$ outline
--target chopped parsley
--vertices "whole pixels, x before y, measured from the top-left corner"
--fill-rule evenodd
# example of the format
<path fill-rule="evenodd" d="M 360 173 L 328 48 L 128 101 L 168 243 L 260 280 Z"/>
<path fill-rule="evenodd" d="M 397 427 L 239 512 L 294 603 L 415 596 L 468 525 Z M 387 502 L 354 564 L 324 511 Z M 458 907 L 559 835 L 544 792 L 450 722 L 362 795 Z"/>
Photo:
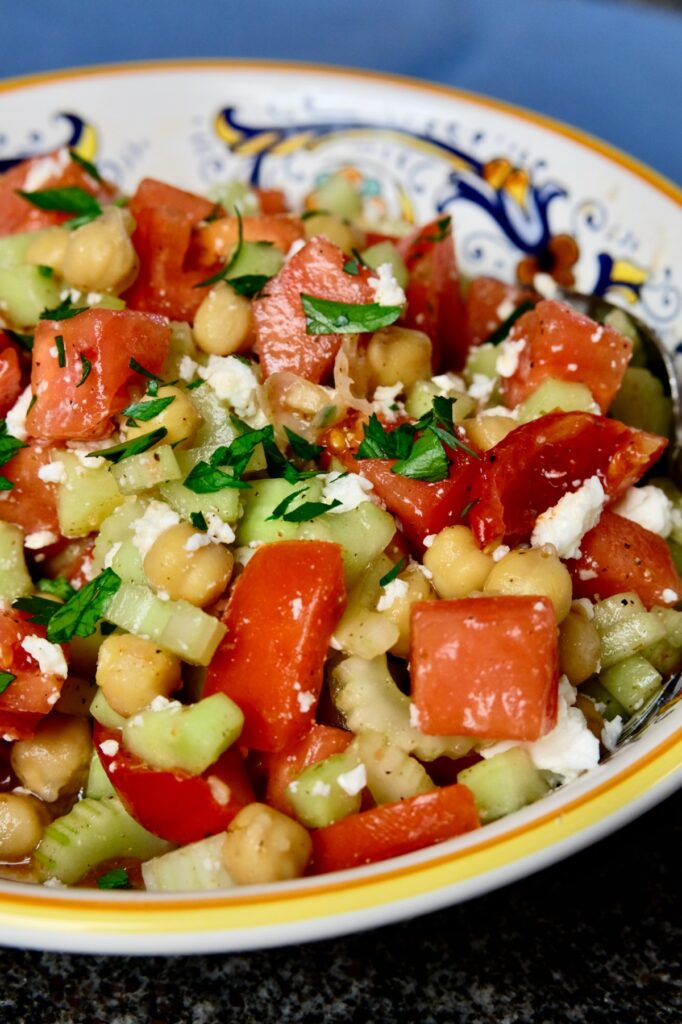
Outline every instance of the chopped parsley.
<path fill-rule="evenodd" d="M 103 616 L 110 601 L 121 585 L 121 579 L 111 568 L 107 568 L 79 590 L 63 605 L 56 605 L 56 610 L 47 624 L 47 636 L 51 643 L 64 643 L 74 636 L 87 637 L 94 633 L 100 620 Z"/>
<path fill-rule="evenodd" d="M 396 579 L 405 566 L 407 560 L 403 557 L 379 580 L 379 586 L 386 587 L 391 582 Z"/>
<path fill-rule="evenodd" d="M 101 457 L 115 464 L 135 455 L 143 453 L 152 447 L 165 437 L 168 432 L 166 428 L 160 427 L 147 434 L 142 435 L 105 449 L 101 449 L 88 453 L 86 457 L 96 458 Z"/>
<path fill-rule="evenodd" d="M 64 339 L 62 335 L 57 335 L 54 339 L 56 349 L 57 349 L 58 366 L 63 369 L 66 365 L 66 359 L 64 343 Z"/>
<path fill-rule="evenodd" d="M 130 888 L 130 882 L 127 870 L 123 868 L 115 868 L 102 875 L 97 878 L 96 883 L 98 888 L 104 890 Z"/>
<path fill-rule="evenodd" d="M 83 353 L 80 353 L 80 357 L 82 368 L 82 375 L 80 380 L 75 387 L 81 387 L 85 383 L 89 376 L 92 368 L 91 363 Z"/>
<path fill-rule="evenodd" d="M 250 486 L 241 479 L 258 445 L 262 445 L 270 477 L 283 477 L 293 484 L 314 474 L 318 471 L 301 472 L 282 454 L 275 441 L 274 429 L 271 424 L 261 428 L 251 428 L 233 415 L 232 422 L 241 433 L 227 446 L 221 446 L 214 451 L 209 461 L 200 462 L 195 465 L 184 482 L 186 487 L 196 493 L 214 493 L 226 487 L 246 489 Z M 225 472 L 223 467 L 228 468 L 231 472 Z M 298 439 L 305 444 L 304 439 Z"/>
<path fill-rule="evenodd" d="M 72 318 L 88 310 L 88 306 L 75 306 L 69 296 L 65 297 L 58 306 L 51 309 L 46 309 L 42 311 L 39 317 L 40 320 L 59 321 Z"/>
<path fill-rule="evenodd" d="M 10 338 L 13 341 L 26 351 L 31 352 L 33 348 L 34 339 L 32 334 L 23 333 L 8 329 L 9 328 L 3 328 L 4 331 Z"/>
<path fill-rule="evenodd" d="M 467 516 L 473 507 L 478 503 L 479 499 L 476 498 L 466 504 L 462 509 L 460 513 L 460 518 L 463 519 Z"/>
<path fill-rule="evenodd" d="M 351 259 L 346 261 L 343 265 L 343 271 L 352 276 L 357 276 L 359 273 L 359 266 L 358 261 L 354 259 Z"/>
<path fill-rule="evenodd" d="M 163 398 L 155 398 L 149 401 L 144 401 L 136 403 L 132 403 L 123 410 L 122 415 L 128 416 L 128 425 L 136 425 L 136 421 L 146 422 L 152 419 L 158 415 L 164 410 L 175 400 L 175 396 L 171 395 Z M 157 382 L 151 382 L 152 385 Z"/>
<path fill-rule="evenodd" d="M 71 160 L 79 166 L 97 182 L 101 182 L 102 178 L 98 169 L 94 164 L 83 157 L 73 149 L 69 149 L 69 155 Z"/>
<path fill-rule="evenodd" d="M 154 381 L 158 383 L 162 383 L 162 379 L 139 363 L 134 357 L 131 357 L 128 364 L 130 369 L 151 381 Z"/>
<path fill-rule="evenodd" d="M 322 446 L 312 444 L 299 435 L 285 426 L 284 429 L 291 448 L 295 456 L 303 460 L 315 460 L 320 456 L 323 450 Z"/>
<path fill-rule="evenodd" d="M 505 341 L 509 334 L 511 329 L 516 321 L 524 314 L 534 308 L 534 303 L 529 300 L 523 300 L 512 312 L 486 339 L 486 344 L 498 345 Z"/>
<path fill-rule="evenodd" d="M 447 236 L 450 229 L 451 221 L 451 216 L 445 216 L 437 221 L 435 234 L 421 235 L 418 241 L 423 242 L 438 243 L 444 240 Z"/>
<path fill-rule="evenodd" d="M 47 626 L 53 616 L 60 606 L 58 603 L 48 598 L 36 596 L 30 596 L 28 597 L 20 597 L 13 602 L 12 607 L 30 615 L 29 622 L 43 626 Z"/>
<path fill-rule="evenodd" d="M 66 187 L 39 190 L 28 192 L 21 190 L 17 190 L 18 194 L 27 201 L 38 208 L 44 210 L 75 214 L 74 218 L 65 222 L 65 226 L 72 229 L 88 223 L 101 215 L 103 211 L 101 206 L 97 199 L 87 191 L 79 186 L 64 186 Z"/>
<path fill-rule="evenodd" d="M 0 694 L 4 693 L 10 685 L 16 678 L 16 675 L 10 672 L 4 671 L 0 671 Z"/>
<path fill-rule="evenodd" d="M 202 532 L 205 532 L 209 529 L 204 515 L 200 512 L 192 512 L 190 515 L 190 520 L 194 528 Z"/>
<path fill-rule="evenodd" d="M 442 480 L 448 477 L 449 463 L 442 441 L 437 437 L 432 428 L 427 428 L 414 442 L 409 455 L 396 463 L 392 468 L 392 472 L 405 477 L 431 482 Z"/>
<path fill-rule="evenodd" d="M 24 442 L 8 434 L 6 420 L 2 419 L 0 422 L 0 466 L 4 466 L 19 450 L 27 446 Z M 0 475 L 0 491 L 6 491 L 11 490 L 14 486 L 13 482 Z"/>
<path fill-rule="evenodd" d="M 274 508 L 268 520 L 280 519 L 286 522 L 298 523 L 312 520 L 341 505 L 341 501 L 334 499 L 331 503 L 317 502 L 304 502 L 290 510 L 290 506 L 295 499 L 305 494 L 305 487 L 288 495 Z"/>
<path fill-rule="evenodd" d="M 37 585 L 40 592 L 54 595 L 65 601 L 69 600 L 76 592 L 75 588 L 71 584 L 65 577 L 58 577 L 54 579 L 46 578 L 39 580 Z"/>
<path fill-rule="evenodd" d="M 239 210 L 235 208 L 235 212 L 238 223 L 238 239 L 229 259 L 222 269 L 217 272 L 210 277 L 195 284 L 194 288 L 207 287 L 227 279 L 229 272 L 233 269 L 242 250 L 243 246 L 243 222 L 241 214 Z"/>
<path fill-rule="evenodd" d="M 306 318 L 306 333 L 313 334 L 355 333 L 371 332 L 394 323 L 402 314 L 402 306 L 384 306 L 377 303 L 360 304 L 336 302 L 301 293 L 301 302 Z"/>
<path fill-rule="evenodd" d="M 228 279 L 227 283 L 239 294 L 248 298 L 253 298 L 258 296 L 271 278 L 267 275 L 251 274 Z"/>

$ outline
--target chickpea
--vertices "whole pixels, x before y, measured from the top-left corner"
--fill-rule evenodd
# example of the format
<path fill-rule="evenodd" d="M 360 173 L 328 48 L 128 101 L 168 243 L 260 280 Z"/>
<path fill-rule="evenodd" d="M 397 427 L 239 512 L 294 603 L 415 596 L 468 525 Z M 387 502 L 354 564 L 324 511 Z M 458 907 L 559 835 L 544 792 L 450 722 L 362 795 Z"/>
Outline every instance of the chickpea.
<path fill-rule="evenodd" d="M 228 827 L 222 854 L 223 864 L 235 883 L 239 885 L 260 884 L 300 877 L 304 872 L 312 851 L 312 842 L 306 829 L 291 818 L 261 803 L 251 803 L 241 810 Z"/>
<path fill-rule="evenodd" d="M 181 683 L 180 660 L 175 656 L 160 649 L 151 641 L 130 634 L 112 635 L 106 637 L 100 648 L 97 663 L 96 679 L 108 703 L 114 711 L 126 718 L 131 716 L 149 705 L 156 696 L 168 697 Z"/>
<path fill-rule="evenodd" d="M 432 574 L 434 587 L 440 597 L 449 600 L 462 598 L 482 588 L 494 564 L 492 557 L 479 549 L 472 532 L 467 526 L 446 527 L 439 533 L 431 546 L 426 550 L 423 561 L 425 566 Z"/>
<path fill-rule="evenodd" d="M 42 838 L 43 831 L 50 819 L 49 812 L 39 800 L 29 795 L 13 793 L 1 793 L 0 798 L 0 860 L 17 861 L 29 857 Z"/>
<path fill-rule="evenodd" d="M 89 290 L 119 293 L 131 284 L 137 274 L 138 260 L 127 230 L 127 220 L 122 211 L 115 207 L 105 209 L 101 216 L 69 233 L 62 261 L 62 273 L 65 280 L 73 286 L 85 291 Z"/>
<path fill-rule="evenodd" d="M 331 213 L 319 212 L 307 217 L 304 222 L 304 234 L 307 241 L 317 236 L 322 236 L 336 245 L 348 255 L 352 254 L 353 249 L 364 248 L 365 237 L 340 216 Z"/>
<path fill-rule="evenodd" d="M 570 574 L 555 552 L 539 548 L 513 550 L 495 564 L 486 581 L 483 588 L 486 593 L 514 595 L 545 596 L 552 601 L 558 622 L 563 621 L 570 611 L 572 596 L 572 584 Z"/>
<path fill-rule="evenodd" d="M 167 593 L 174 600 L 181 599 L 199 607 L 209 605 L 223 593 L 232 575 L 234 560 L 232 555 L 223 545 L 211 542 L 194 548 L 197 538 L 201 542 L 206 538 L 187 523 L 180 523 L 163 532 L 149 550 L 144 560 L 144 571 L 154 587 Z"/>
<path fill-rule="evenodd" d="M 36 237 L 28 246 L 25 256 L 25 262 L 29 264 L 50 267 L 60 275 L 62 271 L 64 256 L 69 238 L 69 232 L 66 228 L 56 227 L 43 232 L 36 233 Z"/>
<path fill-rule="evenodd" d="M 253 328 L 253 314 L 250 300 L 236 292 L 227 282 L 221 281 L 208 292 L 198 308 L 193 325 L 194 340 L 199 349 L 209 354 L 225 356 L 243 351 L 248 348 Z"/>
<path fill-rule="evenodd" d="M 400 657 L 407 658 L 409 653 L 409 638 L 410 610 L 413 603 L 435 599 L 435 594 L 431 585 L 419 567 L 415 564 L 410 564 L 397 578 L 406 585 L 406 589 L 402 588 L 389 605 L 381 610 L 380 614 L 395 624 L 399 631 L 399 637 L 390 649 L 393 654 Z"/>
<path fill-rule="evenodd" d="M 470 440 L 482 451 L 486 451 L 493 447 L 519 425 L 515 419 L 501 414 L 500 416 L 480 416 L 464 420 L 462 424 Z"/>
<path fill-rule="evenodd" d="M 406 392 L 417 382 L 431 377 L 432 348 L 430 338 L 423 332 L 402 327 L 390 326 L 375 332 L 370 339 L 367 348 L 366 357 L 370 375 L 373 386 L 392 386 L 400 382 Z"/>
<path fill-rule="evenodd" d="M 137 421 L 137 426 L 126 426 L 126 437 L 130 439 L 146 434 L 161 427 L 165 428 L 167 432 L 160 443 L 165 444 L 176 444 L 180 442 L 187 442 L 191 440 L 202 421 L 201 417 L 187 392 L 173 385 L 166 385 L 158 387 L 158 398 L 165 398 L 172 397 L 173 401 L 152 419 L 145 421 Z"/>
<path fill-rule="evenodd" d="M 560 671 L 567 676 L 572 685 L 576 686 L 585 681 L 592 675 L 599 670 L 601 647 L 599 635 L 593 623 L 578 610 L 571 610 L 561 624 L 559 635 L 559 657 Z"/>
<path fill-rule="evenodd" d="M 92 749 L 89 725 L 85 719 L 53 713 L 38 724 L 32 738 L 15 742 L 12 750 L 11 761 L 12 768 L 24 787 L 30 790 L 47 803 L 55 802 L 59 797 L 75 793 L 85 781 Z"/>

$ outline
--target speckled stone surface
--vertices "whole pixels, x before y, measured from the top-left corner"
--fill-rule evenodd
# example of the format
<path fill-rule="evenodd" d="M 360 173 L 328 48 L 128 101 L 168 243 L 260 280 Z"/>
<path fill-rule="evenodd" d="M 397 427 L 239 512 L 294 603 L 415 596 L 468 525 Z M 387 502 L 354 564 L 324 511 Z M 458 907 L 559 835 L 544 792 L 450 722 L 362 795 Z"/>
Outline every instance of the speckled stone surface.
<path fill-rule="evenodd" d="M 678 1024 L 682 1019 L 682 869 L 682 793 L 599 844 L 542 873 L 470 903 L 412 921 L 339 940 L 244 955 L 155 958 L 88 957 L 5 950 L 1 953 L 0 1018 L 2 1024 L 193 1024 L 238 1024 L 418 1022 L 424 1024 Z"/>

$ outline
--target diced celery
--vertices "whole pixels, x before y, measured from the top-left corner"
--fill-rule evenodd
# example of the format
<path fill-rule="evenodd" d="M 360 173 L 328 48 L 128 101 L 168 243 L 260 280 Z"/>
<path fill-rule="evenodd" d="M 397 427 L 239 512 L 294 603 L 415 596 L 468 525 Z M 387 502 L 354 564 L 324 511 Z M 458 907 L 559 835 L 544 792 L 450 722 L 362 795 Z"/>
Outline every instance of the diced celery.
<path fill-rule="evenodd" d="M 358 790 L 355 785 L 350 785 L 344 777 L 358 767 L 360 763 L 355 753 L 347 751 L 340 754 L 336 754 L 307 767 L 290 782 L 286 790 L 286 795 L 299 821 L 308 828 L 325 827 L 360 810 L 363 783 Z"/>
<path fill-rule="evenodd" d="M 396 529 L 395 521 L 389 513 L 372 502 L 363 502 L 355 508 L 347 512 L 326 514 L 300 526 L 298 533 L 298 538 L 327 540 L 342 545 L 346 584 L 349 588 L 356 583 L 372 561 L 381 553 L 394 536 Z"/>
<path fill-rule="evenodd" d="M 272 277 L 276 275 L 284 264 L 284 255 L 280 249 L 272 244 L 263 242 L 254 242 L 244 241 L 234 262 L 231 266 L 227 280 L 244 276 L 261 276 Z"/>
<path fill-rule="evenodd" d="M 483 760 L 458 773 L 457 782 L 465 785 L 472 791 L 482 823 L 498 819 L 538 800 L 548 792 L 550 787 L 542 773 L 535 767 L 529 754 L 522 747 L 514 747 L 504 752 Z"/>
<path fill-rule="evenodd" d="M 22 530 L 14 524 L 0 521 L 0 601 L 10 603 L 18 598 L 33 593 L 33 583 L 27 569 L 24 556 L 24 536 Z"/>
<path fill-rule="evenodd" d="M 470 349 L 463 372 L 464 377 L 467 383 L 471 383 L 475 374 L 479 374 L 492 378 L 498 378 L 496 366 L 500 353 L 499 348 L 492 344 L 486 343 Z"/>
<path fill-rule="evenodd" d="M 53 277 L 44 275 L 38 266 L 21 265 L 13 267 L 0 268 L 0 301 L 5 315 L 15 327 L 27 327 L 36 325 L 43 310 L 57 307 L 60 302 L 60 289 Z"/>
<path fill-rule="evenodd" d="M 672 423 L 672 399 L 665 395 L 661 381 L 644 367 L 631 366 L 626 369 L 622 382 L 611 406 L 610 413 L 613 417 L 632 427 L 669 437 Z"/>
<path fill-rule="evenodd" d="M 150 489 L 167 482 L 181 480 L 182 473 L 172 448 L 168 445 L 163 445 L 151 450 L 128 458 L 113 466 L 111 471 L 121 493 L 127 495 Z"/>
<path fill-rule="evenodd" d="M 236 540 L 239 545 L 247 545 L 254 541 L 262 543 L 295 538 L 299 535 L 299 524 L 286 521 L 280 518 L 273 520 L 269 518 L 277 506 L 286 498 L 298 491 L 303 492 L 288 506 L 287 511 L 292 511 L 304 502 L 319 501 L 322 493 L 322 483 L 315 478 L 299 484 L 292 484 L 282 478 L 254 480 L 249 490 L 241 492 L 244 505 L 244 513 L 238 524 Z"/>
<path fill-rule="evenodd" d="M 601 673 L 600 680 L 602 684 L 622 705 L 630 716 L 642 709 L 660 688 L 662 681 L 662 675 L 645 659 L 637 654 L 622 661 Z"/>
<path fill-rule="evenodd" d="M 234 882 L 223 864 L 222 853 L 225 840 L 225 832 L 215 835 L 146 861 L 140 869 L 147 891 L 170 892 L 201 892 L 234 887 Z"/>
<path fill-rule="evenodd" d="M 108 462 L 93 468 L 86 468 L 74 453 L 65 450 L 58 453 L 59 462 L 63 465 L 66 479 L 58 485 L 57 500 L 57 508 L 61 532 L 65 537 L 83 537 L 100 528 L 103 522 L 123 501 Z"/>
<path fill-rule="evenodd" d="M 409 391 L 405 404 L 407 413 L 413 418 L 418 419 L 432 409 L 433 398 L 446 393 L 431 381 L 424 380 L 416 383 Z M 461 422 L 477 408 L 477 401 L 464 392 L 454 391 L 449 391 L 446 396 L 455 399 L 452 408 L 452 416 L 455 423 Z"/>
<path fill-rule="evenodd" d="M 657 606 L 652 609 L 653 615 L 661 622 L 665 630 L 667 639 L 674 648 L 682 648 L 682 612 L 673 609 Z"/>
<path fill-rule="evenodd" d="M 638 596 L 632 592 L 615 595 L 597 603 L 594 608 L 594 624 L 601 638 L 601 662 L 604 669 L 641 651 L 646 647 L 662 639 L 666 632 L 662 623 L 653 613 L 647 612 Z"/>
<path fill-rule="evenodd" d="M 362 260 L 370 267 L 376 270 L 380 266 L 387 263 L 391 266 L 394 278 L 403 289 L 408 284 L 408 272 L 403 260 L 394 244 L 389 241 L 377 243 L 365 249 L 361 254 Z"/>
<path fill-rule="evenodd" d="M 25 263 L 26 252 L 31 244 L 47 232 L 41 231 L 34 232 L 24 232 L 0 238 L 0 268 L 5 269 L 14 268 Z"/>
<path fill-rule="evenodd" d="M 359 191 L 343 174 L 337 173 L 330 176 L 314 190 L 314 200 L 315 206 L 318 210 L 331 212 L 350 220 L 357 218 L 362 212 L 362 201 Z"/>
<path fill-rule="evenodd" d="M 422 765 L 398 746 L 391 745 L 383 734 L 369 731 L 358 734 L 353 744 L 366 770 L 367 786 L 376 804 L 391 803 L 410 798 L 435 789 L 434 784 Z"/>
<path fill-rule="evenodd" d="M 604 720 L 611 721 L 619 715 L 623 721 L 628 717 L 628 714 L 623 706 L 609 691 L 604 688 L 599 679 L 595 677 L 580 685 L 580 693 L 585 695 L 593 700 Z"/>
<path fill-rule="evenodd" d="M 176 380 L 180 377 L 179 368 L 183 357 L 188 356 L 196 362 L 202 355 L 195 346 L 191 326 L 186 321 L 170 321 L 170 342 L 168 354 L 161 375 L 164 380 Z"/>
<path fill-rule="evenodd" d="M 375 610 L 381 591 L 379 580 L 392 569 L 392 564 L 386 555 L 380 554 L 370 565 L 350 593 L 346 608 L 335 630 L 334 639 L 344 653 L 357 656 L 369 661 L 383 654 L 392 648 L 399 638 L 399 628 L 389 619 Z"/>
<path fill-rule="evenodd" d="M 214 184 L 208 190 L 207 195 L 213 201 L 221 204 L 229 216 L 235 216 L 237 211 L 244 215 L 256 215 L 260 213 L 260 201 L 257 193 L 251 189 L 247 183 L 234 179 L 228 181 Z"/>
<path fill-rule="evenodd" d="M 667 637 L 665 637 L 654 644 L 646 646 L 641 652 L 642 656 L 654 666 L 654 668 L 664 676 L 668 675 L 677 669 L 682 665 L 682 652 L 679 647 L 672 645 Z"/>
<path fill-rule="evenodd" d="M 128 498 L 110 515 L 102 522 L 95 543 L 93 551 L 93 570 L 98 573 L 103 569 L 105 559 L 114 545 L 132 539 L 130 524 L 144 514 L 145 504 L 140 500 Z"/>
<path fill-rule="evenodd" d="M 85 797 L 95 799 L 102 799 L 116 796 L 116 792 L 107 775 L 96 752 L 93 751 L 91 758 L 87 782 L 85 789 Z"/>
<path fill-rule="evenodd" d="M 596 407 L 592 393 L 586 385 L 581 383 L 549 378 L 543 381 L 518 407 L 519 422 L 525 423 L 554 411 L 579 411 L 594 412 Z"/>
<path fill-rule="evenodd" d="M 95 720 L 105 727 L 111 729 L 122 729 L 125 724 L 126 719 L 111 708 L 106 699 L 102 690 L 98 689 L 90 707 L 90 714 Z"/>

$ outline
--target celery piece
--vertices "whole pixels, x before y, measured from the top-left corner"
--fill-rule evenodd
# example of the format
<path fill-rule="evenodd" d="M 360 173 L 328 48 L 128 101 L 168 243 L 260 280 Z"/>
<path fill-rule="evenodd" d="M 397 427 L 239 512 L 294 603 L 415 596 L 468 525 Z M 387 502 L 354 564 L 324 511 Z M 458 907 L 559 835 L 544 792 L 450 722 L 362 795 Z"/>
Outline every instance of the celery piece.
<path fill-rule="evenodd" d="M 387 263 L 391 266 L 394 277 L 401 287 L 405 288 L 408 282 L 408 272 L 403 260 L 394 244 L 389 241 L 377 243 L 365 249 L 361 254 L 363 262 L 371 268 L 376 270 L 382 265 Z"/>
<path fill-rule="evenodd" d="M 528 752 L 520 747 L 515 747 L 484 760 L 459 772 L 457 776 L 457 782 L 465 785 L 472 791 L 482 823 L 498 819 L 538 800 L 548 792 L 550 787 L 544 776 L 534 765 Z"/>
<path fill-rule="evenodd" d="M 222 853 L 225 840 L 225 833 L 220 833 L 146 861 L 141 869 L 145 887 L 148 891 L 167 892 L 201 892 L 234 887 L 234 882 L 223 864 Z"/>
<path fill-rule="evenodd" d="M 672 399 L 665 395 L 661 381 L 644 367 L 630 366 L 626 370 L 622 381 L 609 411 L 614 418 L 632 427 L 669 437 L 672 425 Z"/>
<path fill-rule="evenodd" d="M 622 705 L 630 716 L 641 710 L 661 687 L 662 676 L 646 659 L 638 655 L 634 655 L 619 662 L 601 673 L 600 680 L 602 684 Z"/>
<path fill-rule="evenodd" d="M 591 698 L 605 721 L 611 721 L 619 715 L 623 721 L 629 717 L 622 704 L 607 690 L 604 687 L 597 677 L 593 677 L 580 686 L 580 694 Z"/>
<path fill-rule="evenodd" d="M 362 212 L 362 201 L 359 191 L 343 174 L 339 173 L 329 176 L 313 193 L 315 208 L 320 211 L 330 212 L 347 219 L 352 220 L 360 216 Z"/>
<path fill-rule="evenodd" d="M 98 689 L 92 702 L 90 708 L 90 715 L 98 722 L 105 727 L 111 729 L 121 729 L 125 725 L 126 719 L 115 711 L 108 703 L 102 690 Z"/>
<path fill-rule="evenodd" d="M 518 414 L 520 422 L 525 423 L 554 411 L 580 411 L 593 412 L 597 409 L 592 393 L 586 385 L 578 382 L 572 382 L 551 378 L 547 378 L 518 406 Z"/>
<path fill-rule="evenodd" d="M 38 267 L 26 265 L 6 268 L 0 267 L 0 301 L 5 317 L 17 328 L 35 326 L 43 310 L 54 308 L 60 304 L 60 289 L 53 277 L 43 275 Z"/>
<path fill-rule="evenodd" d="M 310 522 L 301 524 L 297 534 L 300 539 L 310 539 L 327 540 L 341 545 L 344 564 L 346 586 L 351 587 L 355 584 L 373 560 L 381 553 L 394 536 L 396 529 L 395 519 L 388 512 L 371 502 L 364 502 L 348 512 L 336 513 L 328 513 Z"/>
<path fill-rule="evenodd" d="M 500 351 L 498 347 L 488 343 L 470 349 L 463 372 L 464 379 L 470 384 L 473 380 L 474 375 L 478 374 L 493 378 L 498 378 L 496 366 Z"/>
<path fill-rule="evenodd" d="M 280 249 L 273 245 L 265 245 L 259 242 L 244 241 L 234 261 L 230 266 L 227 279 L 228 284 L 231 279 L 246 276 L 264 276 L 268 278 L 275 276 L 281 269 L 284 263 L 284 255 Z"/>
<path fill-rule="evenodd" d="M 672 645 L 667 637 L 666 637 L 653 644 L 644 647 L 641 652 L 642 657 L 649 661 L 662 676 L 668 676 L 682 665 L 682 652 L 679 647 Z"/>
<path fill-rule="evenodd" d="M 601 667 L 606 668 L 639 652 L 644 648 L 662 639 L 666 632 L 662 623 L 653 613 L 647 612 L 638 596 L 633 593 L 622 593 L 596 603 L 594 609 L 594 624 L 601 638 Z"/>
<path fill-rule="evenodd" d="M 122 502 L 118 508 L 101 523 L 95 542 L 93 552 L 93 571 L 98 574 L 104 567 L 104 562 L 107 557 L 111 558 L 111 551 L 114 546 L 132 540 L 133 535 L 130 529 L 130 524 L 144 514 L 145 505 L 142 501 L 129 498 Z"/>
<path fill-rule="evenodd" d="M 292 511 L 301 503 L 321 500 L 322 483 L 315 478 L 298 484 L 292 484 L 282 478 L 254 480 L 249 490 L 242 492 L 244 505 L 244 513 L 237 526 L 236 542 L 240 545 L 247 545 L 252 542 L 264 543 L 273 541 L 298 538 L 299 532 L 299 523 L 287 522 L 280 518 L 274 520 L 269 518 L 277 506 L 290 495 L 300 491 L 300 496 L 289 505 L 287 511 Z"/>
<path fill-rule="evenodd" d="M 244 216 L 257 215 L 261 212 L 260 201 L 257 193 L 251 189 L 247 183 L 236 179 L 230 179 L 229 181 L 213 184 L 206 193 L 211 200 L 222 205 L 229 216 L 235 216 L 238 211 Z"/>
<path fill-rule="evenodd" d="M 147 708 L 128 719 L 123 726 L 122 734 L 125 747 L 142 760 L 153 767 L 165 770 L 181 770 L 193 775 L 200 775 L 208 768 L 239 738 L 245 717 L 239 707 L 223 693 L 216 694 L 184 707 L 175 701 L 160 709 Z"/>
<path fill-rule="evenodd" d="M 10 269 L 26 264 L 26 253 L 30 245 L 37 239 L 48 232 L 42 231 L 24 232 L 0 238 L 0 269 Z"/>
<path fill-rule="evenodd" d="M 286 789 L 286 795 L 299 821 L 308 828 L 318 828 L 327 826 L 360 810 L 362 790 L 364 786 L 364 779 L 357 773 L 346 779 L 347 774 L 358 769 L 360 763 L 355 753 L 347 751 L 329 757 L 307 767 L 290 782 Z"/>
<path fill-rule="evenodd" d="M 105 462 L 99 466 L 95 462 L 93 468 L 86 468 L 74 453 L 65 450 L 58 453 L 58 460 L 63 466 L 66 478 L 58 485 L 57 500 L 57 508 L 61 533 L 67 537 L 83 537 L 100 528 L 102 524 L 123 501 L 109 463 Z"/>
<path fill-rule="evenodd" d="M 102 800 L 86 798 L 75 804 L 69 813 L 56 819 L 47 827 L 34 855 L 42 879 L 55 878 L 67 885 L 74 884 L 102 861 L 117 857 L 134 857 L 144 860 L 167 851 L 171 845 L 147 831 L 127 813 L 117 798 L 109 797 Z"/>
<path fill-rule="evenodd" d="M 0 601 L 10 603 L 20 597 L 31 594 L 33 590 L 33 583 L 27 569 L 24 556 L 24 536 L 22 530 L 14 524 L 0 521 Z"/>
<path fill-rule="evenodd" d="M 182 473 L 172 448 L 168 445 L 162 445 L 154 449 L 126 459 L 113 466 L 111 471 L 120 492 L 125 495 L 134 494 L 140 491 L 148 490 L 162 484 L 181 479 Z"/>
<path fill-rule="evenodd" d="M 652 610 L 652 614 L 660 621 L 665 630 L 667 639 L 672 646 L 676 648 L 682 648 L 682 612 L 669 608 L 659 606 L 655 606 Z"/>
<path fill-rule="evenodd" d="M 477 401 L 464 392 L 452 390 L 446 392 L 431 381 L 423 380 L 415 383 L 408 393 L 405 405 L 407 413 L 412 417 L 417 419 L 431 411 L 434 397 L 443 396 L 455 399 L 452 408 L 453 423 L 459 423 L 477 409 Z"/>
<path fill-rule="evenodd" d="M 103 799 L 116 796 L 116 792 L 107 775 L 96 752 L 93 751 L 91 758 L 87 781 L 85 788 L 85 797 L 95 799 Z"/>
<path fill-rule="evenodd" d="M 353 745 L 366 769 L 367 786 L 376 804 L 392 803 L 434 790 L 435 785 L 422 765 L 398 746 L 390 744 L 382 733 L 367 731 L 358 734 Z"/>

